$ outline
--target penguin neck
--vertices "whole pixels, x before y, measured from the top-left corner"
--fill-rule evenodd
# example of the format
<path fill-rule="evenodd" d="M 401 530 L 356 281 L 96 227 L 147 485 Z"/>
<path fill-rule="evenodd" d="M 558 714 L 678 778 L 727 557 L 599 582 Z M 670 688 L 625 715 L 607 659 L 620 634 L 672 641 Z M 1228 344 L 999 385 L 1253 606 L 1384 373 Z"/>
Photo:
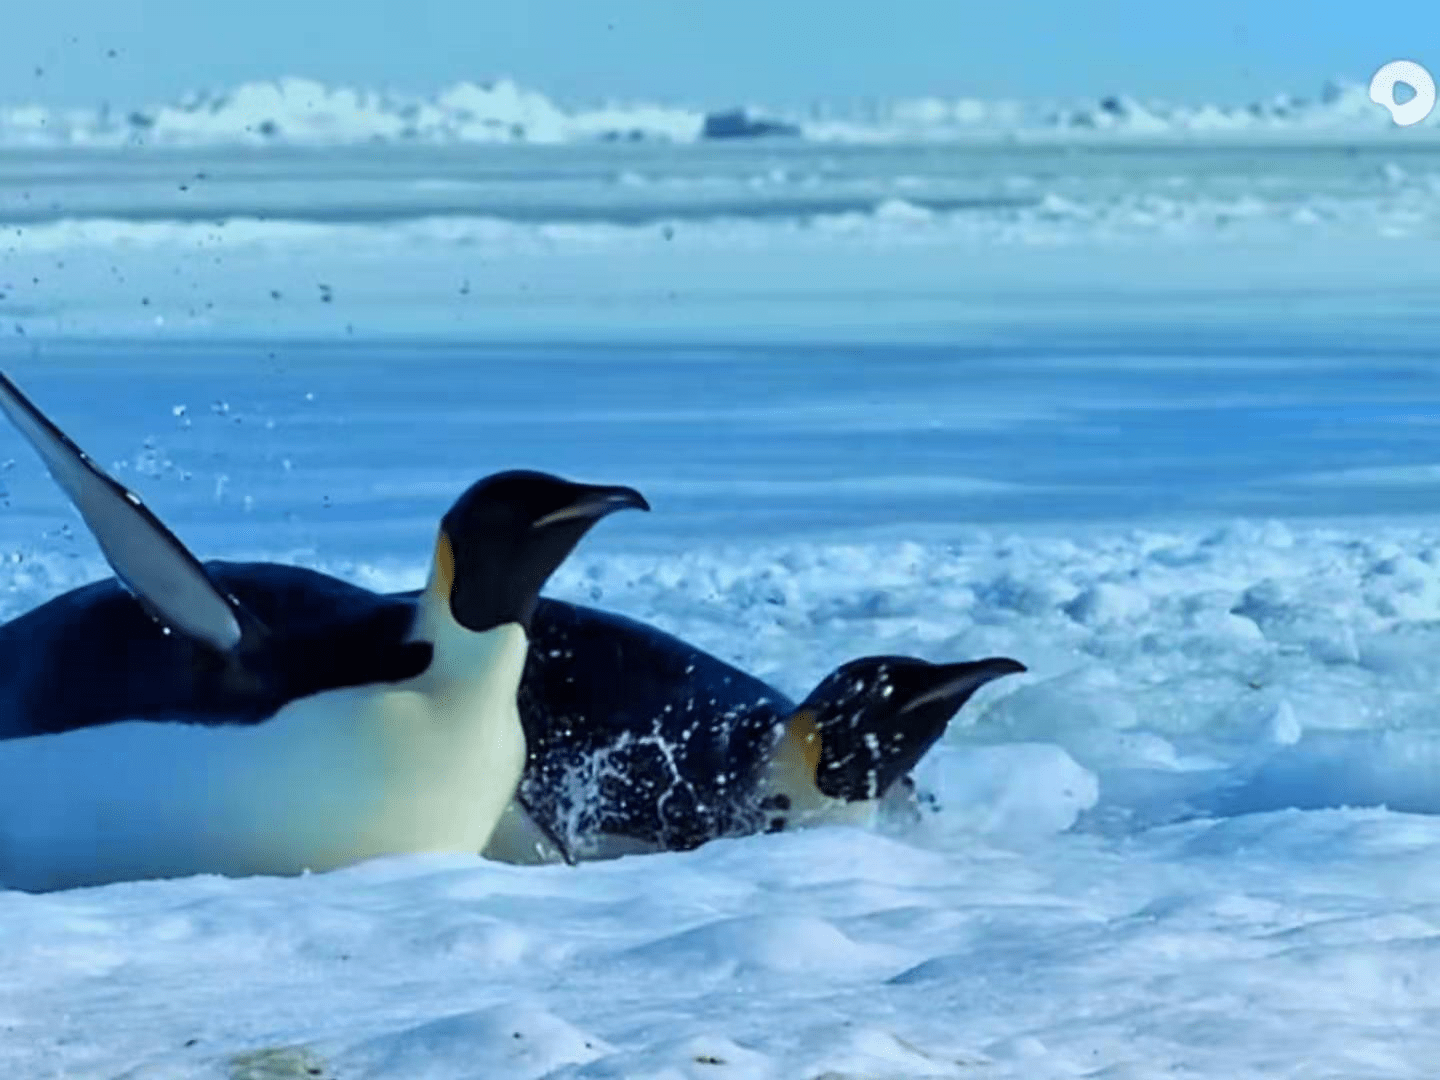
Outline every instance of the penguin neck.
<path fill-rule="evenodd" d="M 813 712 L 803 709 L 797 711 L 781 726 L 779 738 L 772 751 L 767 779 L 770 793 L 786 795 L 795 810 L 812 810 L 826 806 L 830 801 L 819 789 L 816 780 L 820 756 L 820 732 Z"/>
<path fill-rule="evenodd" d="M 483 673 L 487 680 L 500 680 L 517 691 L 528 648 L 528 639 L 524 626 L 515 622 L 502 624 L 483 631 L 471 631 L 457 622 L 450 608 L 449 596 L 451 580 L 443 565 L 437 564 L 432 570 L 429 582 L 419 598 L 412 639 L 432 643 L 434 655 L 426 674 L 434 681 L 453 683 L 470 681 Z"/>

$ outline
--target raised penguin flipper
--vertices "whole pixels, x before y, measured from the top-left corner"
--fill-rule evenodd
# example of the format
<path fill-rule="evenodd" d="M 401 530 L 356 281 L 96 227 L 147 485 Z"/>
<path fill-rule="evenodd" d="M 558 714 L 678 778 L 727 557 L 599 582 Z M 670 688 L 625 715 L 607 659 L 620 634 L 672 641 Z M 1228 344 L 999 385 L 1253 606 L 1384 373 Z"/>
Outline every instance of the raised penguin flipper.
<path fill-rule="evenodd" d="M 237 606 L 217 589 L 198 560 L 184 546 L 136 496 L 106 473 L 20 391 L 9 377 L 0 372 L 0 407 L 40 456 L 53 478 L 79 511 L 118 578 L 159 621 L 224 653 L 238 648 L 245 633 Z"/>
<path fill-rule="evenodd" d="M 909 657 L 875 656 L 849 661 L 824 679 L 805 700 L 788 721 L 787 737 L 799 740 L 808 761 L 814 764 L 816 787 L 828 797 L 852 802 L 879 798 L 908 773 L 943 734 L 950 720 L 980 687 L 996 678 L 1026 671 L 1024 664 L 1002 657 L 939 665 Z"/>

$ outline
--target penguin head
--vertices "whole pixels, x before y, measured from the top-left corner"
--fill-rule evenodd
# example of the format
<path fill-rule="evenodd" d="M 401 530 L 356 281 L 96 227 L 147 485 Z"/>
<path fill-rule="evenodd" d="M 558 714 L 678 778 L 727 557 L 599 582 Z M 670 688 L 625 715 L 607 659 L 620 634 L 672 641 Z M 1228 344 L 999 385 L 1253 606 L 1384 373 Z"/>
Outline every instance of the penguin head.
<path fill-rule="evenodd" d="M 441 589 L 455 622 L 469 631 L 481 632 L 512 622 L 528 628 L 542 586 L 586 533 L 600 519 L 620 509 L 650 509 L 642 494 L 628 487 L 585 485 L 535 471 L 508 471 L 485 477 L 462 494 L 441 520 L 431 587 Z"/>
<path fill-rule="evenodd" d="M 995 678 L 1027 670 L 1021 663 L 1005 657 L 938 665 L 910 657 L 876 656 L 852 660 L 832 672 L 811 693 L 788 721 L 783 737 L 795 741 L 822 795 L 850 802 L 880 798 L 914 767 L 943 733 L 950 720 L 980 687 Z"/>

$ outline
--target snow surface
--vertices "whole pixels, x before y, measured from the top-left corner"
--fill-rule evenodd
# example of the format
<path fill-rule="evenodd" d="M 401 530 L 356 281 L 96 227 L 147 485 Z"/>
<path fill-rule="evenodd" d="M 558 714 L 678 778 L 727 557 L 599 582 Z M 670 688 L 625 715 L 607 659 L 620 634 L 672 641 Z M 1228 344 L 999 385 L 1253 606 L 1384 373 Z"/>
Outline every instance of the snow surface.
<path fill-rule="evenodd" d="M 42 896 L 0 892 L 0 1076 L 363 1077 L 1158 1078 L 1433 1078 L 1440 905 L 1440 521 L 1431 493 L 1440 469 L 1440 266 L 1432 152 L 1413 139 L 1381 150 L 1148 148 L 1131 154 L 802 145 L 497 147 L 476 159 L 449 150 L 226 153 L 21 152 L 4 159 L 0 364 L 204 556 L 292 559 L 382 589 L 419 585 L 439 513 L 477 474 L 517 464 L 639 486 L 656 511 L 605 522 L 555 578 L 552 593 L 649 619 L 799 695 L 843 659 L 880 650 L 942 660 L 1012 654 L 1031 669 L 981 691 L 919 771 L 937 807 L 908 829 L 818 829 L 580 867 L 504 867 L 468 857 L 391 859 L 311 878 L 150 882 Z M 26 448 L 0 448 L 0 617 L 103 573 L 99 555 Z M 971 183 L 976 205 L 926 202 Z M 223 189 L 197 214 L 185 202 L 211 181 Z"/>
<path fill-rule="evenodd" d="M 0 999 L 0 1066 L 9 1076 L 251 1076 L 485 1076 L 706 1077 L 1428 1076 L 1438 1045 L 1422 1020 L 1436 1007 L 1430 973 L 1440 902 L 1440 836 L 1433 661 L 1440 634 L 1440 529 L 1297 529 L 1274 523 L 1181 532 L 1104 531 L 1091 540 L 976 535 L 949 545 L 808 543 L 649 557 L 584 555 L 564 572 L 554 592 L 655 619 L 799 692 L 839 658 L 876 647 L 938 658 L 1004 652 L 1025 657 L 1033 673 L 986 689 L 920 771 L 942 809 L 899 837 L 838 828 L 717 843 L 696 852 L 566 868 L 509 868 L 464 858 L 402 858 L 299 880 L 205 878 L 37 896 L 0 894 L 7 973 Z M 46 555 L 7 568 L 14 611 L 97 567 Z M 387 575 L 366 567 L 355 576 L 388 585 Z M 393 584 L 418 580 L 418 558 Z"/>

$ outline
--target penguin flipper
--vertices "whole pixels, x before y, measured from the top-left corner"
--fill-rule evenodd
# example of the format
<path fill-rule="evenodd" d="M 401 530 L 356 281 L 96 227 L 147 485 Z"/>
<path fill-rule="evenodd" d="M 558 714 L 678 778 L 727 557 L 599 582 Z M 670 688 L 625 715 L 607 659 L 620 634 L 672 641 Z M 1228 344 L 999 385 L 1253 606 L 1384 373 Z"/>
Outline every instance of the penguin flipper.
<path fill-rule="evenodd" d="M 4 374 L 0 372 L 0 408 L 36 451 L 54 479 L 79 511 L 119 580 L 136 596 L 152 615 L 164 624 L 227 654 L 242 642 L 242 624 L 235 605 L 218 590 L 199 561 L 136 496 L 98 466 Z"/>
<path fill-rule="evenodd" d="M 279 676 L 276 683 L 284 687 L 286 698 L 302 697 L 329 690 L 376 683 L 399 683 L 415 678 L 429 667 L 434 656 L 432 643 L 405 640 L 414 620 L 412 606 L 382 602 L 369 615 L 355 616 L 344 622 L 322 627 L 307 635 L 278 634 L 277 640 L 285 647 L 273 650 L 270 661 Z"/>

